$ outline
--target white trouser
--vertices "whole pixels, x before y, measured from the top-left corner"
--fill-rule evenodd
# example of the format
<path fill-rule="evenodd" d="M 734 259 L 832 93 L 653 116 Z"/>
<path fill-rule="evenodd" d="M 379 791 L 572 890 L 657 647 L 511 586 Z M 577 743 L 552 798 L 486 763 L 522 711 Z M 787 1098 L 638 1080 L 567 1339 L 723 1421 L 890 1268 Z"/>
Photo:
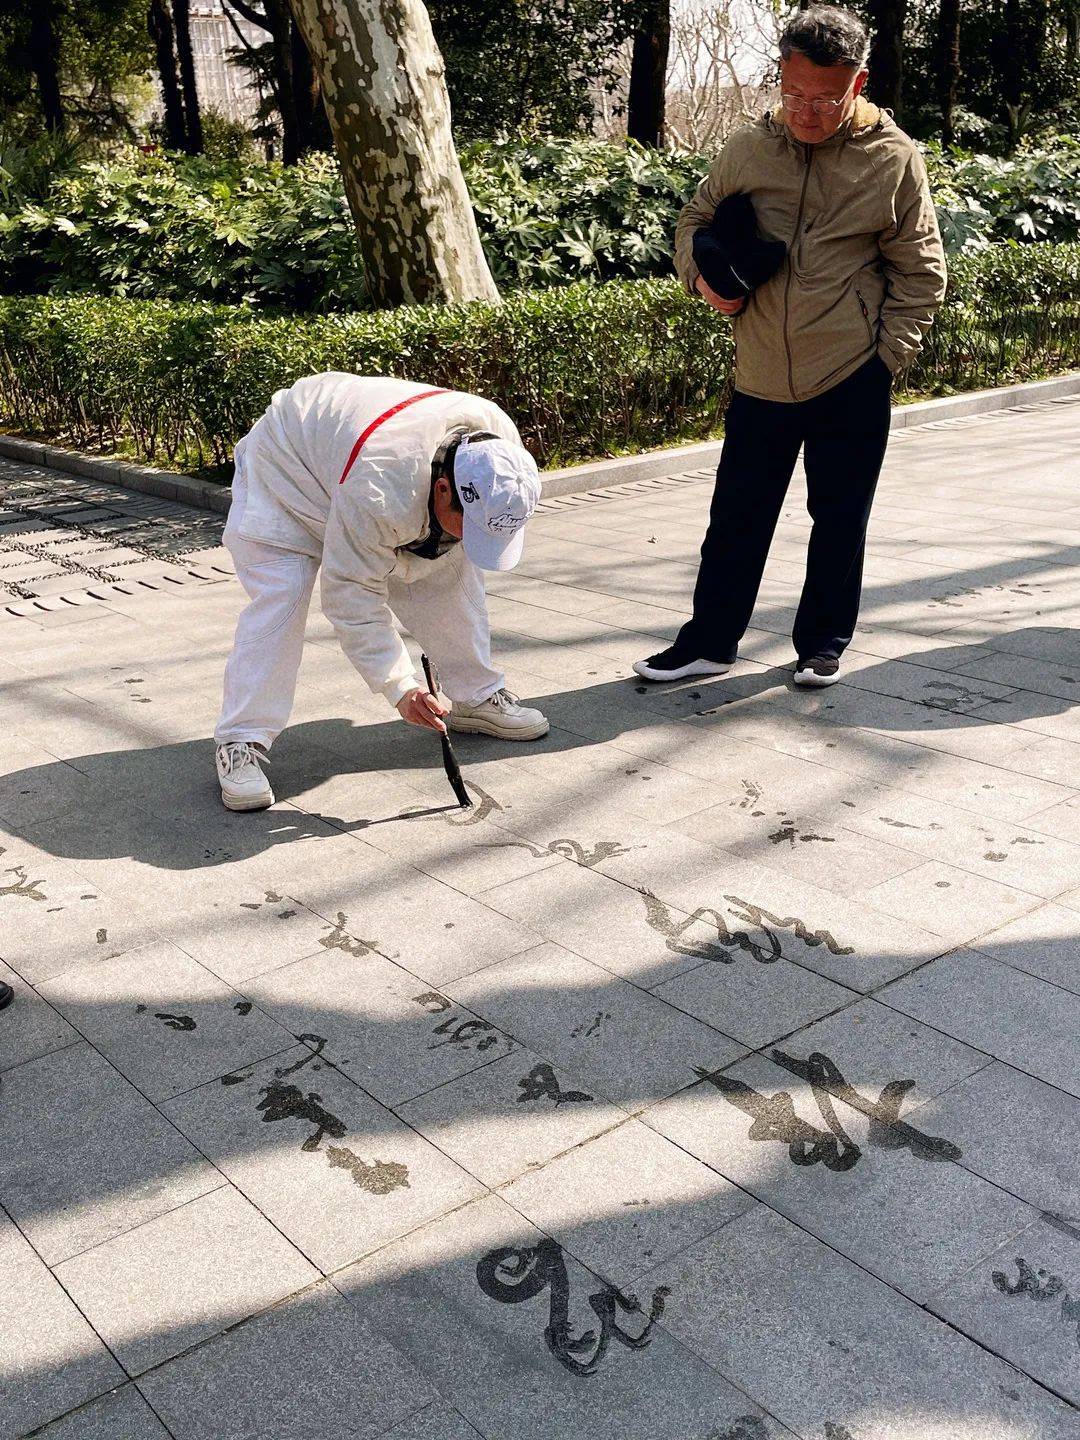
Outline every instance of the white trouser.
<path fill-rule="evenodd" d="M 315 557 L 244 539 L 239 534 L 247 492 L 241 464 L 233 483 L 233 498 L 223 540 L 234 560 L 237 575 L 250 600 L 238 619 L 233 648 L 225 669 L 223 705 L 214 733 L 217 742 L 250 741 L 268 749 L 289 721 L 302 654 L 307 616 L 319 565 Z M 439 561 L 419 562 L 409 568 L 422 577 L 408 583 L 390 578 L 387 598 L 393 614 L 436 664 L 441 688 L 451 700 L 474 706 L 504 687 L 505 676 L 493 667 L 483 577 L 458 544 Z M 419 568 L 426 563 L 432 568 L 429 575 Z"/>

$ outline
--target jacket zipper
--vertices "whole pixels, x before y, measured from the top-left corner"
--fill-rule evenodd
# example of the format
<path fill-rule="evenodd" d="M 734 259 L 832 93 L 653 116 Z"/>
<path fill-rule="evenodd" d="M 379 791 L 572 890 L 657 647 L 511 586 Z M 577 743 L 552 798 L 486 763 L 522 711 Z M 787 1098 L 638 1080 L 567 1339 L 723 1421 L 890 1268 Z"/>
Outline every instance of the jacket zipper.
<path fill-rule="evenodd" d="M 868 339 L 873 343 L 874 336 L 870 320 L 869 310 L 859 290 L 856 287 L 855 292 L 863 317 L 866 326 Z"/>
<path fill-rule="evenodd" d="M 788 270 L 784 294 L 783 334 L 787 363 L 789 390 L 793 401 L 797 399 L 794 385 L 793 370 L 793 360 L 789 332 L 789 300 L 793 271 L 793 265 L 789 255 Z M 808 144 L 805 148 L 806 153 L 805 168 L 792 244 L 792 248 L 798 242 L 808 184 L 813 152 Z"/>

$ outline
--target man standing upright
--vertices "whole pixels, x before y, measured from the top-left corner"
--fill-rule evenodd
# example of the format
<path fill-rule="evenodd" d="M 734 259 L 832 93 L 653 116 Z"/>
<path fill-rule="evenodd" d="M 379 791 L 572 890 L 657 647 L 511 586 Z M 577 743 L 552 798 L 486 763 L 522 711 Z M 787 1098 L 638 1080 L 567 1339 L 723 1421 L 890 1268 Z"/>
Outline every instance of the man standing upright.
<path fill-rule="evenodd" d="M 693 615 L 668 649 L 633 666 L 643 678 L 656 681 L 726 673 L 750 619 L 778 516 L 800 451 L 803 446 L 811 529 L 805 581 L 794 624 L 795 683 L 821 687 L 839 679 L 839 660 L 852 637 L 859 609 L 866 527 L 889 433 L 892 377 L 913 359 L 945 293 L 945 261 L 923 161 L 916 147 L 887 113 L 863 98 L 869 38 L 861 19 L 841 8 L 819 5 L 797 12 L 781 35 L 781 106 L 732 136 L 680 217 L 676 229 L 676 269 L 686 287 L 735 321 L 736 389 L 726 416 L 724 443 L 693 602 Z M 695 257 L 695 234 L 721 222 L 716 207 L 736 194 L 748 196 L 762 236 L 785 243 L 788 252 L 776 272 L 753 289 L 740 278 L 745 266 L 732 264 L 735 299 L 726 299 L 708 284 Z"/>

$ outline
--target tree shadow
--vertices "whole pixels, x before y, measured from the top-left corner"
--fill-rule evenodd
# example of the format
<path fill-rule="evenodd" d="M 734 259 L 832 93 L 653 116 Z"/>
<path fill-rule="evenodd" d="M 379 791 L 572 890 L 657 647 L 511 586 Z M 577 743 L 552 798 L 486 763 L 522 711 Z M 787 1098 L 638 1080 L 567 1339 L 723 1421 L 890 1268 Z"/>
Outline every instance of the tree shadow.
<path fill-rule="evenodd" d="M 340 994 L 267 1004 L 257 982 L 218 1000 L 179 991 L 153 1007 L 63 1000 L 64 1017 L 93 1042 L 108 1033 L 104 1059 L 79 1042 L 41 1055 L 6 1073 L 0 1091 L 0 1198 L 32 1242 L 66 1252 L 58 1219 L 89 1216 L 95 1245 L 185 1205 L 206 1209 L 216 1182 L 200 1151 L 317 1264 L 360 1315 L 359 1333 L 385 1366 L 407 1363 L 486 1435 L 516 1433 L 540 1398 L 597 1440 L 664 1434 L 662 1412 L 640 1425 L 627 1419 L 642 1374 L 668 1405 L 675 1387 L 689 1385 L 708 1405 L 677 1432 L 688 1440 L 788 1440 L 775 1415 L 804 1430 L 784 1397 L 807 1393 L 834 1437 L 859 1421 L 860 1365 L 882 1359 L 879 1323 L 857 1344 L 849 1326 L 876 1313 L 886 1288 L 866 1278 L 858 1236 L 869 1196 L 879 1217 L 905 1193 L 904 1172 L 969 1167 L 964 1155 L 915 1155 L 897 1116 L 861 1158 L 837 1133 L 859 1119 L 842 1096 L 846 1084 L 874 1108 L 883 1073 L 873 1045 L 814 1083 L 831 1085 L 834 1103 L 814 1101 L 814 1085 L 790 1072 L 747 1092 L 740 1059 L 718 1061 L 705 1041 L 679 1055 L 682 1077 L 632 1096 L 615 1091 L 601 1055 L 575 1066 L 568 1040 L 552 1028 L 547 1039 L 483 1019 L 485 1003 L 464 1006 L 418 979 L 410 1015 L 361 1013 L 378 994 L 378 956 L 352 956 L 356 1005 Z M 181 1420 L 179 1435 L 215 1433 L 183 1428 L 182 1403 L 196 1415 L 239 1394 L 255 1415 L 284 1372 L 305 1396 L 313 1424 L 325 1414 L 327 1386 L 342 1424 L 366 1392 L 328 1384 L 341 1360 L 341 1325 L 317 1339 L 289 1308 L 319 1305 L 302 1275 L 282 1285 L 302 1298 L 248 1314 L 224 1292 L 197 1321 L 144 1316 L 116 1352 L 164 1418 Z M 552 1231 L 555 1263 L 566 1265 L 573 1330 L 597 1329 L 589 1298 L 612 1288 L 643 1302 L 621 1316 L 631 1334 L 641 1334 L 657 1285 L 670 1285 L 648 1360 L 618 1345 L 602 1360 L 602 1406 L 545 1339 L 546 1299 L 499 1307 L 477 1282 L 478 1266 L 501 1247 L 536 1248 Z M 812 1267 L 818 1285 L 840 1287 L 853 1310 L 814 1322 L 818 1345 L 764 1356 L 750 1376 L 741 1346 L 728 1347 L 729 1363 L 687 1341 L 718 1302 L 736 1334 L 765 1323 L 774 1335 L 796 1328 L 799 1280 L 746 1292 L 733 1282 L 750 1260 L 728 1225 L 782 1249 L 788 1263 Z M 164 1120 L 123 1076 L 136 1078 L 126 1041 L 139 1026 L 160 1037 L 163 1064 L 202 1029 L 235 1029 L 238 1004 L 282 1027 L 281 1049 L 270 1035 L 254 1060 L 230 1069 L 227 1045 L 196 1088 L 158 1101 Z M 981 1374 L 986 1354 L 902 1295 L 887 1292 L 900 1347 L 927 1333 L 948 1350 L 920 1378 L 920 1413 L 945 1426 L 969 1414 L 964 1358 Z M 451 1160 L 487 1177 L 452 1205 L 433 1203 L 400 1230 L 378 1231 L 388 1211 L 451 1179 Z M 805 1194 L 845 1186 L 836 1226 L 815 1239 L 817 1209 L 773 1208 L 774 1187 L 793 1175 Z M 650 1168 L 668 1142 L 629 1126 L 625 1159 L 608 1149 L 634 1112 L 652 1105 L 678 1112 L 653 1128 L 679 1143 L 660 1186 Z M 547 1163 L 568 1185 L 545 1224 L 532 1221 L 529 1175 Z M 352 1227 L 331 1222 L 339 1237 L 333 1258 L 308 1242 L 323 1182 L 331 1210 L 353 1209 Z M 523 1145 L 517 1166 L 489 1169 L 508 1130 L 536 1128 L 541 1114 L 554 1138 Z M 566 985 L 548 998 L 574 1016 L 612 1003 L 604 987 Z M 470 1049 L 443 1074 L 431 1070 L 432 1045 L 448 1047 L 447 1017 Z M 762 1046 L 760 1065 L 777 1049 L 807 1066 L 816 1040 L 798 1033 Z M 312 1188 L 307 1206 L 280 1205 L 271 1172 L 304 1191 L 295 1167 L 306 1167 Z M 390 1096 L 347 1062 L 367 1044 L 378 1050 Z M 14 1401 L 66 1378 L 28 1365 L 9 1394 Z M 524 1017 L 535 991 L 490 988 L 497 1009 L 512 1001 Z M 1018 1251 L 1041 1260 L 1038 1200 Z M 950 1132 L 904 1105 L 902 1119 L 933 1140 Z M 195 1351 L 201 1394 L 187 1392 L 189 1365 L 168 1369 L 170 1358 Z M 597 1146 L 598 1190 L 579 1189 L 588 1145 Z M 459 1112 L 440 1098 L 455 1082 L 476 1088 Z M 848 1361 L 822 1368 L 818 1343 L 847 1348 Z M 889 1081 L 916 1079 L 917 1043 Z M 718 1139 L 732 1122 L 757 1159 Z M 1057 1412 L 1051 1394 L 1027 1392 L 1037 1414 Z M 490 1193 L 511 1179 L 525 1183 L 522 1199 Z M 123 1377 L 96 1379 L 77 1403 Z M 890 1399 L 875 1378 L 875 1414 Z M 43 1419 L 60 1410 L 30 1395 Z M 745 1107 L 769 1104 L 767 1125 Z M 196 1030 L 166 1023 L 191 1013 Z M 795 1096 L 791 1118 L 776 1094 Z M 448 1158 L 423 1149 L 417 1130 Z M 674 1196 L 681 1165 L 688 1194 Z M 627 983 L 610 975 L 611 995 Z M 942 1226 L 956 1229 L 943 1204 Z"/>

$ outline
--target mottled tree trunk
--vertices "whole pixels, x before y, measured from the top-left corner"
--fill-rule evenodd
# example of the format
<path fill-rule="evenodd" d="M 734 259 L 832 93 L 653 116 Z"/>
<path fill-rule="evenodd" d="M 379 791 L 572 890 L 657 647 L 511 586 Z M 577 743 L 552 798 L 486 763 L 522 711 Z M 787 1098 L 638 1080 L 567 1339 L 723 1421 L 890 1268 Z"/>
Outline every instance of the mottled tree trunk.
<path fill-rule="evenodd" d="M 627 137 L 651 147 L 662 145 L 664 130 L 667 69 L 670 40 L 670 0 L 651 0 L 640 27 L 634 34 L 627 104 Z"/>
<path fill-rule="evenodd" d="M 937 69 L 938 97 L 942 120 L 942 140 L 947 147 L 955 143 L 954 115 L 960 72 L 960 0 L 940 0 L 937 33 Z"/>
<path fill-rule="evenodd" d="M 902 96 L 904 41 L 907 0 L 869 0 L 868 12 L 872 35 L 870 56 L 868 91 L 871 98 L 880 105 L 891 110 L 899 118 L 902 114 Z"/>
<path fill-rule="evenodd" d="M 176 63 L 173 17 L 168 0 L 150 0 L 148 21 L 149 31 L 154 44 L 163 100 L 166 144 L 169 149 L 180 150 L 186 148 L 186 126 Z"/>
<path fill-rule="evenodd" d="M 187 151 L 192 154 L 202 154 L 203 146 L 200 108 L 197 91 L 195 70 L 190 31 L 190 0 L 174 0 L 174 17 L 176 45 L 184 107 Z"/>
<path fill-rule="evenodd" d="M 453 142 L 443 63 L 423 0 L 290 0 L 320 82 L 374 304 L 383 308 L 406 303 L 443 303 L 499 297 L 484 254 Z"/>

